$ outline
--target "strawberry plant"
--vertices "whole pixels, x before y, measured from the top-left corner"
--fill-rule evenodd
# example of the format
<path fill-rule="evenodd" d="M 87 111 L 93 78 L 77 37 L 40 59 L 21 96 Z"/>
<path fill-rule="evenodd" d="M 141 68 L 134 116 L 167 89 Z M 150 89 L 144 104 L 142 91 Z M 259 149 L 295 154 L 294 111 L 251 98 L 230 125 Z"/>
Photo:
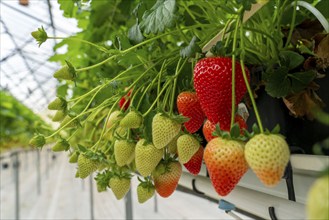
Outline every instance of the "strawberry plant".
<path fill-rule="evenodd" d="M 44 135 L 41 134 L 48 134 L 53 131 L 50 126 L 40 117 L 20 102 L 8 92 L 0 90 L 0 97 L 1 100 L 0 105 L 1 108 L 0 113 L 0 152 L 3 152 L 11 149 L 11 148 L 28 146 L 29 142 L 33 135 L 38 134 L 33 141 L 34 146 L 42 146 L 45 144 Z"/>
<path fill-rule="evenodd" d="M 49 39 L 60 39 L 54 50 L 67 46 L 67 52 L 53 55 L 49 61 L 60 62 L 63 66 L 53 75 L 61 82 L 57 90 L 58 96 L 48 107 L 54 111 L 53 121 L 59 122 L 58 128 L 50 135 L 37 136 L 31 141 L 39 147 L 53 139 L 57 139 L 53 151 L 68 151 L 71 163 L 78 163 L 79 176 L 83 178 L 97 171 L 96 181 L 100 191 L 105 191 L 110 186 L 118 199 L 122 198 L 129 189 L 132 176 L 139 174 L 145 178 L 137 188 L 139 202 L 143 203 L 153 195 L 154 191 L 164 197 L 168 197 L 175 191 L 184 165 L 192 174 L 197 175 L 203 159 L 210 174 L 210 178 L 218 194 L 224 196 L 231 192 L 249 167 L 253 170 L 265 185 L 270 186 L 278 183 L 289 160 L 289 142 L 275 129 L 270 132 L 257 107 L 257 93 L 262 88 L 272 99 L 280 99 L 284 107 L 300 120 L 317 117 L 324 103 L 316 93 L 320 86 L 315 82 L 326 77 L 328 66 L 328 21 L 324 1 L 293 1 L 281 0 L 273 1 L 237 0 L 231 1 L 153 0 L 73 1 L 59 0 L 64 16 L 76 18 L 81 31 L 74 36 L 62 37 L 50 36 L 42 27 L 31 33 L 41 47 Z M 255 116 L 258 127 L 247 126 L 248 119 L 239 115 L 238 106 L 242 101 Z M 201 134 L 202 130 L 206 140 L 202 143 L 193 133 Z M 306 34 L 305 27 L 309 29 L 311 34 Z M 206 146 L 203 153 L 202 144 Z"/>

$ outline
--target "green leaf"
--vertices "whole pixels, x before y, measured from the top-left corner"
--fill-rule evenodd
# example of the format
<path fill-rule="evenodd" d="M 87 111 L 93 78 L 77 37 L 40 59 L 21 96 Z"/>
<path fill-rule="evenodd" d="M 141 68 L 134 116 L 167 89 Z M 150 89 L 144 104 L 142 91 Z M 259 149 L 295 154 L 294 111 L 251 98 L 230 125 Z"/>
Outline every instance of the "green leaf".
<path fill-rule="evenodd" d="M 278 134 L 280 131 L 280 125 L 278 124 L 272 129 L 271 133 L 274 134 Z"/>
<path fill-rule="evenodd" d="M 58 0 L 59 5 L 60 3 L 60 8 L 63 12 L 63 14 L 65 17 L 69 17 L 70 18 L 74 16 L 76 11 L 77 11 L 77 8 L 75 8 L 75 4 L 73 0 Z"/>
<path fill-rule="evenodd" d="M 256 0 L 237 0 L 235 1 L 239 4 L 242 4 L 244 9 L 248 11 L 251 9 L 252 4 L 256 3 Z"/>
<path fill-rule="evenodd" d="M 267 81 L 265 89 L 269 95 L 273 96 L 278 98 L 286 96 L 290 91 L 290 82 L 288 78 L 288 68 L 286 67 L 281 67 L 276 70 L 269 72 L 266 73 L 266 81 Z"/>
<path fill-rule="evenodd" d="M 184 48 L 180 50 L 180 56 L 184 58 L 189 57 L 194 57 L 196 53 L 201 53 L 202 51 L 198 44 L 196 43 L 200 40 L 195 36 L 194 35 L 192 39 L 189 44 L 189 45 Z"/>
<path fill-rule="evenodd" d="M 291 51 L 281 51 L 281 53 L 280 54 L 287 63 L 289 65 L 287 65 L 289 70 L 293 69 L 297 67 L 303 63 L 304 59 L 305 58 L 301 55 L 295 52 Z"/>
<path fill-rule="evenodd" d="M 227 48 L 225 47 L 223 42 L 222 41 L 218 41 L 210 50 L 211 53 L 217 56 L 226 56 L 226 55 L 228 52 Z"/>
<path fill-rule="evenodd" d="M 252 127 L 253 133 L 255 134 L 259 134 L 260 132 L 260 130 L 257 124 L 255 122 Z"/>
<path fill-rule="evenodd" d="M 238 138 L 240 135 L 240 128 L 238 123 L 234 123 L 234 124 L 231 129 L 230 132 L 231 139 L 232 138 Z"/>
<path fill-rule="evenodd" d="M 291 79 L 291 91 L 292 93 L 296 93 L 307 87 L 312 80 L 316 77 L 316 73 L 312 70 L 304 72 L 296 72 L 288 75 Z"/>
<path fill-rule="evenodd" d="M 129 30 L 128 33 L 128 37 L 130 41 L 132 44 L 136 44 L 141 43 L 144 39 L 144 37 L 140 29 L 140 27 L 138 23 L 138 18 L 136 22 Z"/>
<path fill-rule="evenodd" d="M 176 4 L 176 0 L 158 0 L 155 4 L 151 9 L 144 12 L 141 23 L 140 22 L 140 27 L 146 35 L 147 34 L 151 33 L 155 34 L 163 32 L 165 28 L 173 26 L 174 23 L 176 19 L 176 17 L 175 13 L 177 9 Z"/>
<path fill-rule="evenodd" d="M 78 143 L 78 148 L 80 152 L 87 152 L 87 148 L 79 144 Z"/>

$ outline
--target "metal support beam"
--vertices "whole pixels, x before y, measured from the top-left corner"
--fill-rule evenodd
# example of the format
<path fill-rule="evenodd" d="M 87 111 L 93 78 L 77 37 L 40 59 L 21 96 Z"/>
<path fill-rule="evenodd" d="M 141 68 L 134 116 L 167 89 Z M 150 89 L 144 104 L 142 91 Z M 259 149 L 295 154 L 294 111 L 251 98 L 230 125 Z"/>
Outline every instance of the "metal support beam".
<path fill-rule="evenodd" d="M 8 28 L 5 23 L 1 20 L 1 24 L 2 23 L 4 28 L 6 32 L 11 38 L 12 41 L 16 48 L 18 48 L 18 52 L 23 59 L 24 63 L 28 69 L 31 73 L 33 77 L 33 78 L 38 84 L 39 86 L 40 84 L 40 83 L 37 78 L 34 74 L 34 73 L 31 67 L 27 61 L 24 54 L 23 53 L 19 48 L 18 44 L 17 43 L 14 38 L 14 37 L 10 32 Z M 42 94 L 46 99 L 48 103 L 50 101 L 47 96 L 45 92 L 41 86 L 40 89 L 42 93 Z"/>

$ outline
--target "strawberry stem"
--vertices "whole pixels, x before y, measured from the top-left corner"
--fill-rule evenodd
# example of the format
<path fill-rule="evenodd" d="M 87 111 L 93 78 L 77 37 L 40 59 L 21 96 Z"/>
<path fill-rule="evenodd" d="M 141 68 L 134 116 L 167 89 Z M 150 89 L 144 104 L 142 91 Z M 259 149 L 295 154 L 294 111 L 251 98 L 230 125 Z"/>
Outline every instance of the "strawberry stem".
<path fill-rule="evenodd" d="M 297 0 L 295 0 L 294 3 L 294 8 L 291 22 L 290 27 L 290 28 L 287 39 L 285 46 L 285 48 L 288 47 L 289 44 L 291 39 L 295 24 L 296 17 L 297 5 Z"/>
<path fill-rule="evenodd" d="M 232 104 L 231 109 L 231 120 L 230 127 L 233 127 L 235 116 L 235 102 L 236 104 L 235 95 L 235 84 L 236 66 L 236 54 L 235 56 L 236 48 L 237 38 L 238 28 L 240 23 L 240 19 L 236 19 L 236 23 L 234 33 L 233 41 L 232 58 L 232 79 L 231 98 L 232 102 L 230 103 Z M 241 17 L 243 16 L 240 13 Z"/>
<path fill-rule="evenodd" d="M 165 90 L 166 90 L 167 86 L 170 85 L 170 84 L 173 79 L 174 78 L 172 78 L 168 80 L 164 85 L 162 89 L 155 100 L 154 101 L 148 110 L 143 114 L 143 118 L 145 118 L 152 110 L 154 106 L 157 102 L 157 101 Z"/>
<path fill-rule="evenodd" d="M 100 66 L 119 56 L 125 55 L 126 53 L 130 52 L 135 49 L 149 43 L 161 38 L 165 36 L 173 34 L 177 32 L 180 32 L 185 29 L 190 30 L 197 28 L 201 26 L 208 26 L 204 24 L 198 24 L 200 25 L 195 25 L 180 29 L 171 31 L 154 37 L 144 41 L 129 48 L 125 50 L 121 51 L 117 54 L 113 55 L 106 59 L 98 63 L 91 66 L 86 67 L 78 69 L 76 69 L 76 72 L 79 72 L 89 70 Z"/>
<path fill-rule="evenodd" d="M 108 52 L 108 50 L 104 47 L 100 46 L 89 41 L 85 40 L 75 37 L 56 37 L 48 36 L 47 39 L 63 39 L 76 41 L 80 41 L 80 42 L 88 44 L 94 47 L 103 52 Z"/>
<path fill-rule="evenodd" d="M 258 111 L 254 96 L 253 97 L 253 93 L 250 87 L 250 86 L 245 69 L 244 60 L 244 56 L 243 58 L 244 52 L 244 44 L 243 27 L 241 27 L 240 32 L 240 46 L 242 50 L 242 54 L 241 56 L 240 63 L 242 71 L 243 78 L 249 95 L 251 100 L 252 104 L 259 127 L 261 133 L 264 133 L 264 131 L 260 117 Z"/>
<path fill-rule="evenodd" d="M 166 65 L 167 60 L 165 60 L 162 65 L 160 70 L 159 75 L 157 89 L 157 94 L 159 94 L 161 85 L 161 81 L 162 73 L 163 72 Z M 160 108 L 160 102 L 158 99 L 157 103 L 157 107 Z"/>
<path fill-rule="evenodd" d="M 170 105 L 170 110 L 169 114 L 172 115 L 173 111 L 174 101 L 175 97 L 175 93 L 177 82 L 177 77 L 175 77 L 174 81 L 174 84 L 172 89 L 172 93 Z M 178 74 L 178 70 L 181 62 L 182 60 L 182 58 L 180 57 L 177 64 L 175 74 L 175 76 Z"/>
<path fill-rule="evenodd" d="M 187 59 L 184 60 L 182 64 L 181 63 L 182 59 L 181 56 L 177 64 L 174 78 L 174 84 L 172 89 L 172 93 L 170 105 L 170 110 L 169 115 L 172 115 L 173 113 L 173 109 L 175 101 L 175 95 L 177 84 L 177 79 L 180 73 L 181 73 L 184 66 L 187 60 Z"/>

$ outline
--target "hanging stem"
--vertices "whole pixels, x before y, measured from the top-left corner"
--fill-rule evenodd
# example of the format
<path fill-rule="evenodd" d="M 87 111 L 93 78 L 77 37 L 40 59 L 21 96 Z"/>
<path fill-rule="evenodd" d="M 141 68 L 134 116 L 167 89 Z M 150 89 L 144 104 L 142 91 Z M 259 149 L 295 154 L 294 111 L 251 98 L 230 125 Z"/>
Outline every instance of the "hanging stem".
<path fill-rule="evenodd" d="M 287 39 L 285 46 L 286 48 L 289 44 L 291 39 L 295 24 L 296 17 L 297 5 L 297 0 L 295 0 L 294 3 L 294 8 L 292 17 L 292 21 L 291 21 L 289 33 Z"/>
<path fill-rule="evenodd" d="M 160 71 L 158 81 L 157 90 L 157 94 L 159 94 L 161 85 L 161 81 L 162 73 L 163 72 L 166 65 L 167 60 L 165 60 L 162 65 Z M 158 99 L 157 103 L 157 107 L 160 108 L 160 102 Z"/>
<path fill-rule="evenodd" d="M 172 89 L 172 93 L 170 105 L 170 110 L 169 114 L 172 115 L 173 111 L 173 108 L 175 100 L 175 94 L 177 85 L 177 81 L 178 77 L 182 70 L 187 60 L 186 58 L 182 64 L 181 63 L 182 58 L 180 56 L 180 58 L 176 67 L 176 70 L 174 78 L 174 84 Z"/>
<path fill-rule="evenodd" d="M 101 51 L 105 52 L 109 51 L 104 47 L 100 46 L 89 41 L 85 40 L 75 37 L 67 37 L 69 38 L 61 37 L 51 37 L 51 36 L 46 39 L 64 39 L 68 40 L 77 41 L 87 44 L 88 44 L 96 48 Z"/>
<path fill-rule="evenodd" d="M 160 92 L 157 97 L 152 104 L 148 110 L 143 114 L 143 118 L 144 118 L 150 113 L 154 106 L 157 102 L 157 100 L 161 97 L 162 93 L 166 90 L 167 86 L 170 84 L 173 79 L 171 79 L 167 81 Z"/>
<path fill-rule="evenodd" d="M 233 41 L 232 58 L 232 78 L 231 99 L 231 120 L 230 127 L 234 127 L 233 126 L 235 119 L 235 106 L 236 102 L 235 95 L 235 84 L 236 66 L 236 54 L 235 56 L 237 40 L 238 29 L 240 22 L 240 18 L 236 19 L 236 23 L 234 33 Z M 244 15 L 240 14 L 242 18 L 242 16 Z"/>
<path fill-rule="evenodd" d="M 240 48 L 242 49 L 242 53 L 241 57 L 240 62 L 241 67 L 244 81 L 249 95 L 251 100 L 252 104 L 259 127 L 261 133 L 265 132 L 264 131 L 260 117 L 258 111 L 254 96 L 250 87 L 249 81 L 247 77 L 247 75 L 245 69 L 244 59 L 243 55 L 244 51 L 244 44 L 243 27 L 241 27 L 240 32 Z"/>

